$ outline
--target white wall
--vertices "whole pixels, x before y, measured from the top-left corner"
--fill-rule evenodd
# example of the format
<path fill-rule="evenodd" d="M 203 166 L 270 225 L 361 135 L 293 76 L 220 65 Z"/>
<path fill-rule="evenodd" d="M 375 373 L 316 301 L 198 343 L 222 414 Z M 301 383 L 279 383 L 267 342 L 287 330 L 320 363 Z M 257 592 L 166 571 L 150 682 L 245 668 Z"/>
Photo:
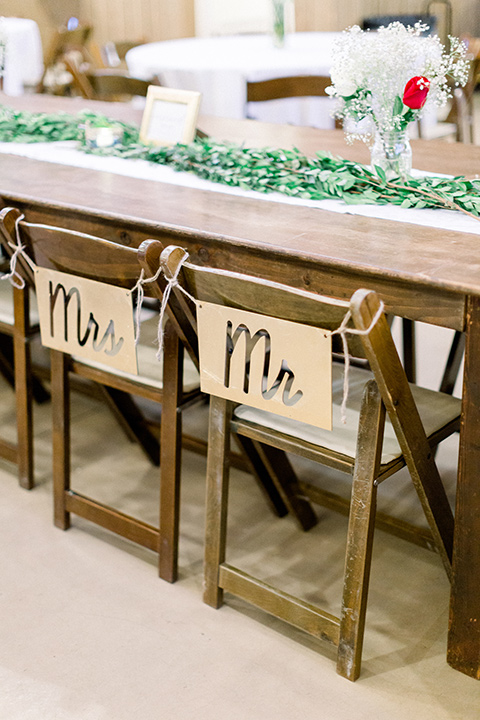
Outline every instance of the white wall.
<path fill-rule="evenodd" d="M 195 0 L 195 20 L 196 36 L 231 34 L 242 32 L 266 32 L 270 26 L 270 0 Z"/>

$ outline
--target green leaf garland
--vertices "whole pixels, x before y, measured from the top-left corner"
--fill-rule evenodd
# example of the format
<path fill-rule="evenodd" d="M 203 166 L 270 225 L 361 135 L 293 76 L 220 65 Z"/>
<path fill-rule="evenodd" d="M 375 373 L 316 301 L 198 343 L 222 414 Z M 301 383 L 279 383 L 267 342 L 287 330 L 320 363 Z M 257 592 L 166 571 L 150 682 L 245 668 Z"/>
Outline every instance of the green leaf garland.
<path fill-rule="evenodd" d="M 140 143 L 138 129 L 132 125 L 109 119 L 102 115 L 86 111 L 78 115 L 18 112 L 0 106 L 0 142 L 50 142 L 62 140 L 77 140 L 84 151 L 99 155 L 143 160 L 172 167 L 177 171 L 190 172 L 210 181 L 264 193 L 279 192 L 288 196 L 314 200 L 337 198 L 348 204 L 391 204 L 409 208 L 440 208 L 459 211 L 478 218 L 480 214 L 480 179 L 469 179 L 465 177 L 445 178 L 434 176 L 387 180 L 384 174 L 378 174 L 367 167 L 323 152 L 318 152 L 315 157 L 308 157 L 297 149 L 249 148 L 208 138 L 197 139 L 189 144 L 178 144 L 172 147 L 157 147 Z M 124 131 L 123 143 L 110 148 L 90 150 L 86 147 L 83 127 L 87 121 L 109 125 L 120 125 Z"/>

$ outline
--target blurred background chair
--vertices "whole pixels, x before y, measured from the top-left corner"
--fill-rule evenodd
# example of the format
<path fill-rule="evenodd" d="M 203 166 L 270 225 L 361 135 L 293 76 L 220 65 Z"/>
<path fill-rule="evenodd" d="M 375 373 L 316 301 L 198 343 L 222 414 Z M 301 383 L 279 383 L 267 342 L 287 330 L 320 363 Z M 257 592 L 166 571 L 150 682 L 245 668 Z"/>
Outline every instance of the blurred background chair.
<path fill-rule="evenodd" d="M 44 65 L 44 72 L 35 92 L 47 92 L 53 94 L 67 94 L 73 78 L 65 66 L 65 59 L 67 59 L 82 71 L 98 67 L 99 57 L 94 57 L 95 51 L 89 43 L 92 33 L 92 27 L 79 25 L 74 29 L 60 28 L 55 33 L 51 41 L 49 49 L 45 52 Z"/>
<path fill-rule="evenodd" d="M 246 100 L 247 98 L 247 108 L 249 103 L 266 102 L 270 101 L 290 98 L 315 97 L 324 97 L 331 100 L 330 96 L 326 93 L 326 88 L 331 85 L 331 78 L 327 76 L 303 75 L 301 76 L 289 76 L 281 77 L 260 81 L 247 81 Z M 340 128 L 342 124 L 336 120 L 335 127 Z M 246 116 L 251 118 L 252 116 L 247 109 Z"/>
<path fill-rule="evenodd" d="M 125 60 L 126 55 L 129 50 L 145 43 L 145 40 L 138 40 L 134 41 L 130 41 L 108 42 L 101 46 L 101 54 L 104 65 L 108 68 L 122 68 L 126 70 L 127 66 Z"/>
<path fill-rule="evenodd" d="M 87 99 L 110 101 L 124 101 L 136 96 L 145 97 L 151 82 L 132 77 L 121 71 L 110 69 L 106 69 L 84 72 L 70 58 L 64 58 L 65 65 L 72 78 L 72 87 L 78 94 Z"/>
<path fill-rule="evenodd" d="M 369 30 L 373 31 L 378 30 L 381 26 L 385 27 L 394 22 L 398 22 L 404 25 L 413 27 L 416 23 L 420 22 L 428 26 L 428 30 L 426 30 L 424 34 L 433 34 L 436 32 L 437 22 L 435 16 L 427 12 L 422 14 L 409 14 L 387 15 L 377 15 L 364 18 L 362 25 L 362 30 Z"/>

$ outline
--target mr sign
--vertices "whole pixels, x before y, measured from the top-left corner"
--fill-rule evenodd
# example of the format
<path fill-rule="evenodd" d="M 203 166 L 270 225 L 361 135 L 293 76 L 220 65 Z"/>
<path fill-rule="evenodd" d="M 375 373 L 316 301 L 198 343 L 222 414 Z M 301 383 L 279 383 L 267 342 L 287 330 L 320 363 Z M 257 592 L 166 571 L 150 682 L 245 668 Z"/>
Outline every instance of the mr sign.
<path fill-rule="evenodd" d="M 35 280 L 40 322 L 42 344 L 47 347 L 71 354 L 92 362 L 100 363 L 122 371 L 137 374 L 137 365 L 131 292 L 122 288 L 48 269 L 36 267 Z"/>
<path fill-rule="evenodd" d="M 331 339 L 329 331 L 223 306 L 202 302 L 197 307 L 200 358 L 201 388 L 203 392 L 214 395 L 327 429 L 331 429 L 332 417 Z"/>

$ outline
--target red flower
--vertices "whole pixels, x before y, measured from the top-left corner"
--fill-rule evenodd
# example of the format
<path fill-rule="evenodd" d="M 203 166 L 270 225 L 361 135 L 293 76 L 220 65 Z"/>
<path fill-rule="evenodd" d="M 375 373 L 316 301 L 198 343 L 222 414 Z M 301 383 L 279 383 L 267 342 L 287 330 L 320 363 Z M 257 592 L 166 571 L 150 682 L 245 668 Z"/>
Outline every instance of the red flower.
<path fill-rule="evenodd" d="M 415 76 L 406 83 L 403 96 L 403 103 L 409 108 L 414 110 L 421 109 L 425 104 L 429 90 L 430 82 L 425 76 Z"/>

